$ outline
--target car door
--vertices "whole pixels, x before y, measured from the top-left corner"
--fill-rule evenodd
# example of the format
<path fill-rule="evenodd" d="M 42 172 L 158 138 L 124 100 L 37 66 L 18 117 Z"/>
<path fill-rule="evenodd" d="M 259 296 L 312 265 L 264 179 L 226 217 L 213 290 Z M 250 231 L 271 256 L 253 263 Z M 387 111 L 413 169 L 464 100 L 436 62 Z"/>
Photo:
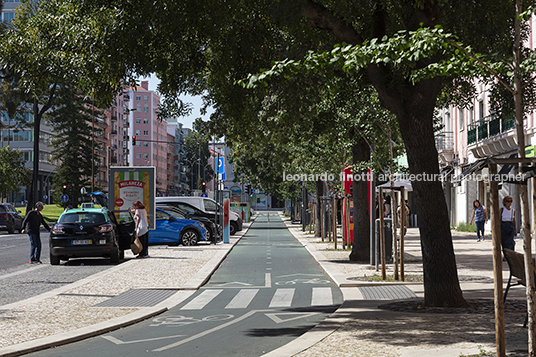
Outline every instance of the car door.
<path fill-rule="evenodd" d="M 149 244 L 178 244 L 180 239 L 180 233 L 182 226 L 173 216 L 163 210 L 156 208 L 156 229 L 149 231 Z"/>
<path fill-rule="evenodd" d="M 13 218 L 14 222 L 14 229 L 20 231 L 22 226 L 23 219 L 24 219 L 12 205 L 8 205 L 8 209 L 9 213 Z"/>
<path fill-rule="evenodd" d="M 118 211 L 115 211 L 109 215 L 110 218 L 117 228 L 118 243 L 120 250 L 125 250 L 129 249 L 134 240 L 134 236 L 135 224 L 132 214 L 127 210 L 122 210 Z"/>

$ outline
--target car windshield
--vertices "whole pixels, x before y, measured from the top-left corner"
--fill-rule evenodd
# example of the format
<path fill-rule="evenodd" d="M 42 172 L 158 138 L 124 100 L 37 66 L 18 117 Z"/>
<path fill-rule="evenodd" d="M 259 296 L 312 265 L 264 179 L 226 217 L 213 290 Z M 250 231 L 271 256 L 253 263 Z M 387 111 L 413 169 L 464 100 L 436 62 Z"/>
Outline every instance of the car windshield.
<path fill-rule="evenodd" d="M 5 213 L 6 211 L 6 209 L 4 205 L 0 205 L 0 213 Z"/>
<path fill-rule="evenodd" d="M 213 201 L 208 199 L 204 199 L 204 204 L 206 212 L 207 211 L 216 211 L 216 203 Z"/>
<path fill-rule="evenodd" d="M 91 224 L 95 224 L 107 222 L 106 221 L 104 214 L 100 213 L 76 212 L 75 213 L 63 214 L 60 218 L 58 223 L 72 223 Z"/>

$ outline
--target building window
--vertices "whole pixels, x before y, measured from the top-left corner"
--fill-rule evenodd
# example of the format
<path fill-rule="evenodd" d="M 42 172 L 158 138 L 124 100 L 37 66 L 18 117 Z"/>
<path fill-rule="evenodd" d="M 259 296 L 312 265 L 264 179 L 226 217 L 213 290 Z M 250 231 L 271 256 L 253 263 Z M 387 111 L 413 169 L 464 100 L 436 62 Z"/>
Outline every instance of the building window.
<path fill-rule="evenodd" d="M 141 101 L 141 95 L 136 95 L 135 98 L 136 101 Z"/>
<path fill-rule="evenodd" d="M 149 154 L 148 153 L 144 153 L 143 156 L 144 159 L 149 159 Z"/>
<path fill-rule="evenodd" d="M 464 128 L 464 114 L 463 109 L 459 109 L 458 111 L 458 115 L 459 129 L 461 132 Z"/>
<path fill-rule="evenodd" d="M 141 112 L 141 105 L 138 103 L 136 107 L 136 111 Z"/>
<path fill-rule="evenodd" d="M 144 147 L 149 147 L 149 142 L 144 142 Z"/>
<path fill-rule="evenodd" d="M 15 13 L 13 12 L 4 12 L 3 15 L 3 21 L 6 22 L 10 22 L 14 19 L 15 15 Z"/>
<path fill-rule="evenodd" d="M 136 159 L 141 159 L 141 153 L 136 153 Z"/>
<path fill-rule="evenodd" d="M 149 124 L 149 119 L 143 119 L 143 124 Z"/>
<path fill-rule="evenodd" d="M 148 130 L 144 130 L 143 133 L 144 136 L 149 136 L 149 131 Z"/>
<path fill-rule="evenodd" d="M 149 107 L 148 106 L 144 106 L 144 111 L 143 109 L 144 113 L 149 113 Z"/>
<path fill-rule="evenodd" d="M 136 130 L 135 136 L 136 135 L 141 135 L 141 130 Z"/>
<path fill-rule="evenodd" d="M 141 120 L 142 119 L 138 118 L 135 120 L 136 124 L 141 124 Z"/>
<path fill-rule="evenodd" d="M 480 103 L 479 101 L 479 120 L 482 120 L 484 117 L 484 104 L 482 100 Z"/>
<path fill-rule="evenodd" d="M 468 123 L 473 123 L 474 121 L 474 110 L 473 106 L 471 106 L 468 111 Z"/>
<path fill-rule="evenodd" d="M 149 99 L 148 95 L 145 95 L 144 97 L 144 101 L 148 101 Z"/>

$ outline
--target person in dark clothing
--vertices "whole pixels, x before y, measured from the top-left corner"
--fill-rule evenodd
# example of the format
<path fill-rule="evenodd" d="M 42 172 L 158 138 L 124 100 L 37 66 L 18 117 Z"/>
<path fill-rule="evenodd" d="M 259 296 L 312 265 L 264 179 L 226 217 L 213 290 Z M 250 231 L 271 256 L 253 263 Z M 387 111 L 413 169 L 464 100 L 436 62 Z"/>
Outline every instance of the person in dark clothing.
<path fill-rule="evenodd" d="M 21 233 L 25 233 L 26 232 L 29 236 L 31 245 L 30 258 L 30 264 L 41 263 L 40 258 L 41 250 L 40 227 L 41 223 L 49 231 L 52 229 L 48 226 L 40 212 L 44 206 L 42 202 L 37 202 L 35 210 L 30 211 L 25 218 L 22 224 Z M 26 231 L 26 226 L 29 228 Z"/>

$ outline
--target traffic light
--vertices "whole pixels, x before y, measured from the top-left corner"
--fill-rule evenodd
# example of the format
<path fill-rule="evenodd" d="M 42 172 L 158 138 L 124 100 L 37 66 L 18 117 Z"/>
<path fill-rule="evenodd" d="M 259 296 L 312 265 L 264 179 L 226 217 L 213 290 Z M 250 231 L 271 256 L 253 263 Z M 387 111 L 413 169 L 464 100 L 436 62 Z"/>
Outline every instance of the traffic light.
<path fill-rule="evenodd" d="M 65 193 L 65 190 L 67 187 L 66 183 L 65 185 L 64 183 L 63 186 L 62 186 Z"/>
<path fill-rule="evenodd" d="M 205 193 L 206 193 L 206 182 L 203 181 L 202 184 L 202 192 Z"/>
<path fill-rule="evenodd" d="M 132 136 L 132 145 L 135 146 L 136 144 L 136 136 Z"/>
<path fill-rule="evenodd" d="M 250 184 L 246 184 L 245 186 L 246 192 L 249 196 L 251 193 L 251 186 Z"/>

